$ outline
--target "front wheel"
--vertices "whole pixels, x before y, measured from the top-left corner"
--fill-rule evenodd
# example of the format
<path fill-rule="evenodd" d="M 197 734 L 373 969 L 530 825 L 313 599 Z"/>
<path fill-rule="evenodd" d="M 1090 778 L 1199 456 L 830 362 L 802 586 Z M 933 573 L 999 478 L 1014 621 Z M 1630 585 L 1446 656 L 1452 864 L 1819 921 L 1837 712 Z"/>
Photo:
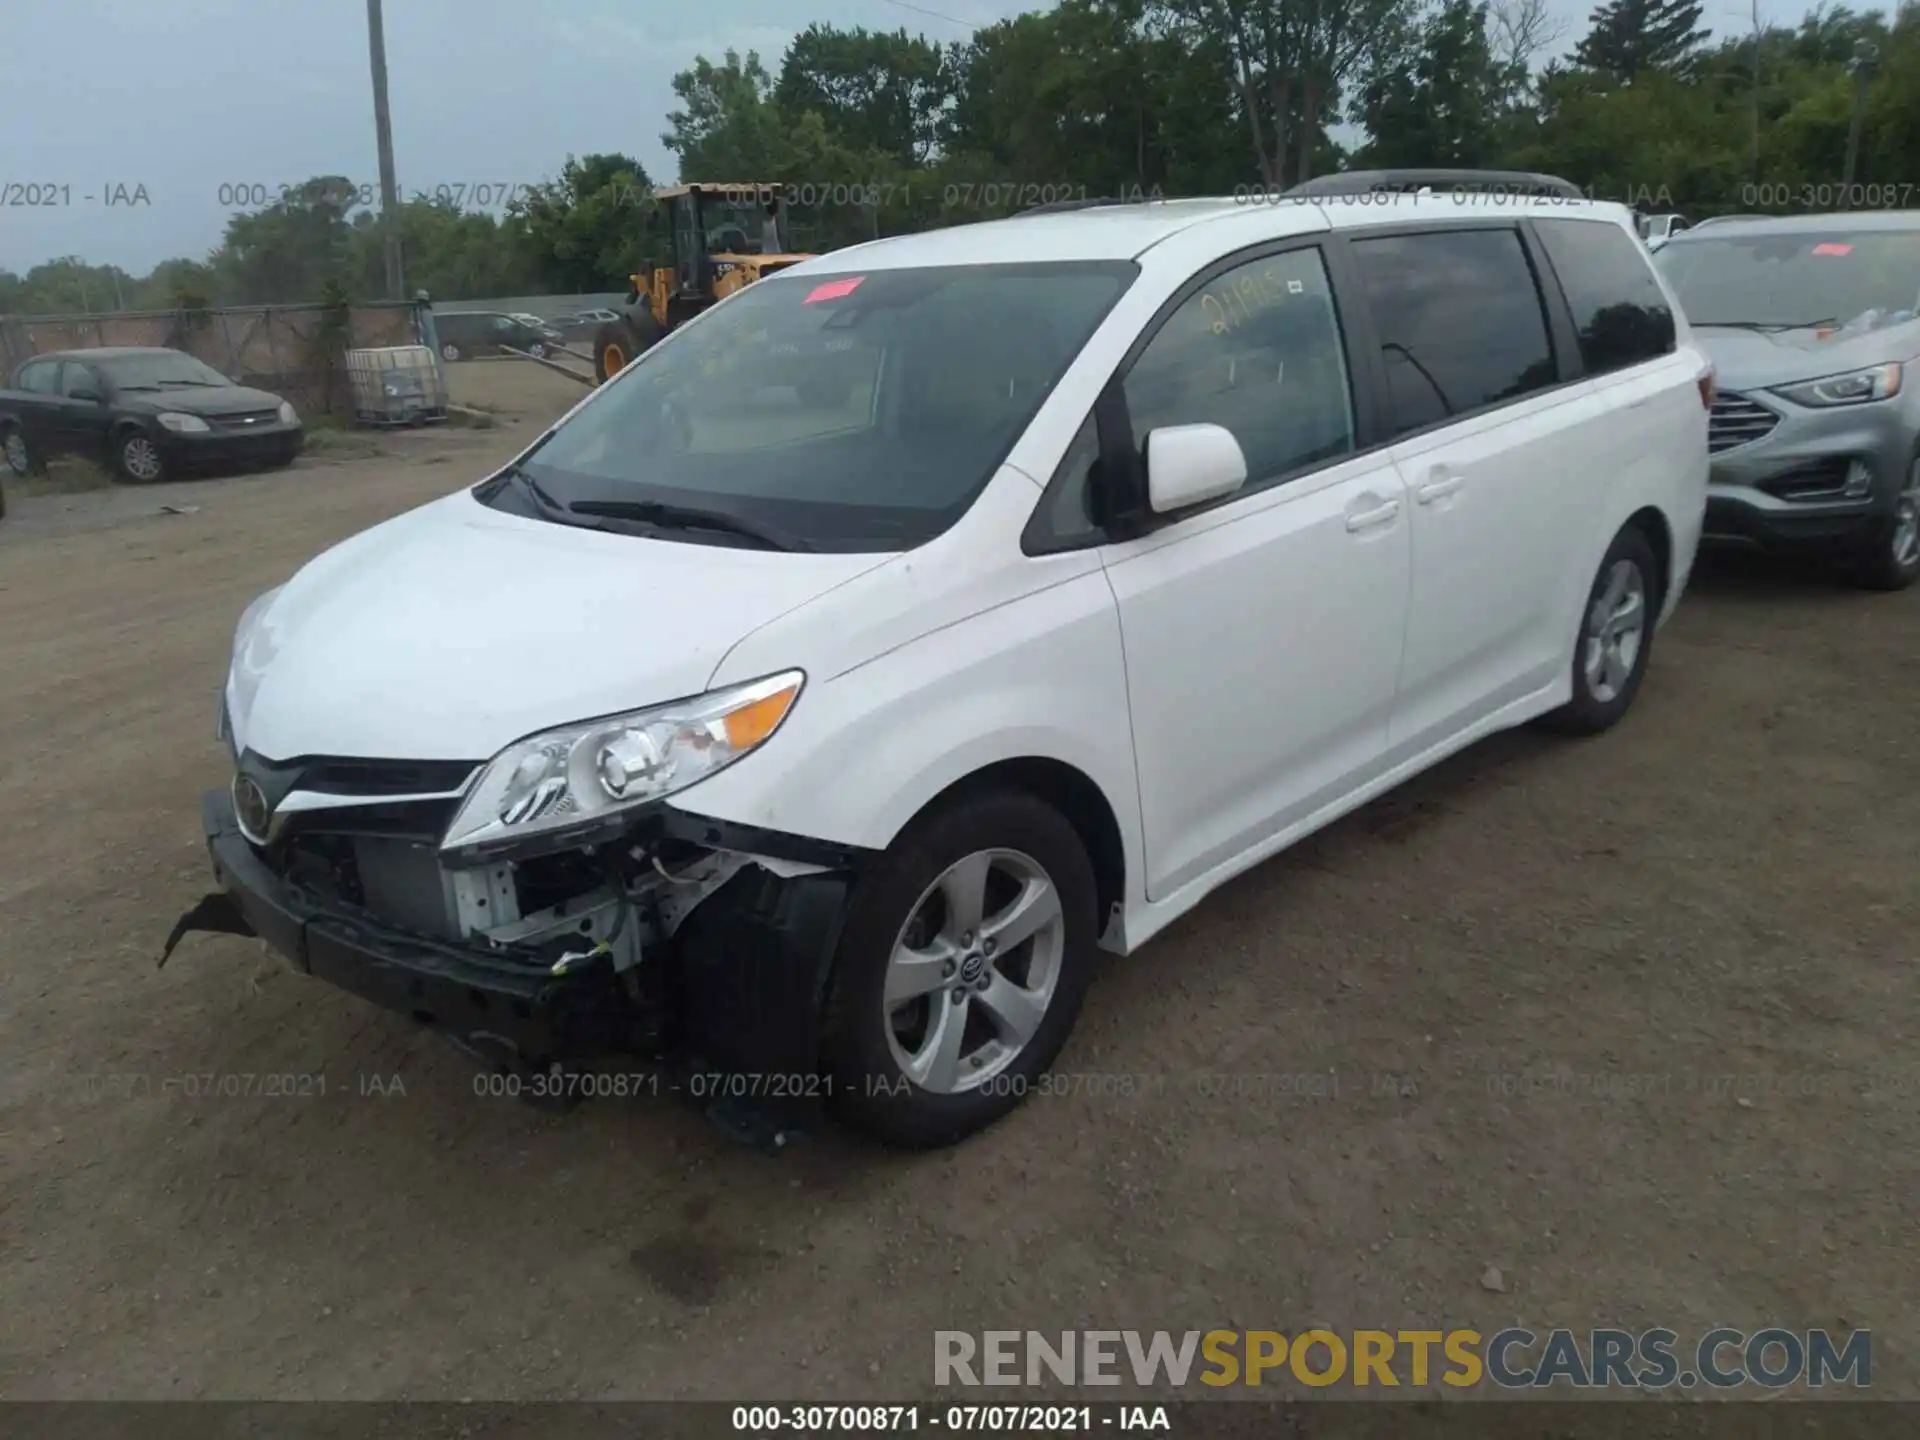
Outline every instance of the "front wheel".
<path fill-rule="evenodd" d="M 1854 579 L 1863 588 L 1886 591 L 1903 590 L 1913 585 L 1920 576 L 1920 452 L 1912 460 L 1893 513 L 1878 525 L 1856 558 L 1853 570 Z"/>
<path fill-rule="evenodd" d="M 826 1020 L 826 1059 L 833 1075 L 835 1105 L 848 1123 L 885 1142 L 919 1148 L 950 1144 L 994 1122 L 1043 1084 L 1077 1016 L 1094 961 L 1097 939 L 1097 891 L 1089 856 L 1072 826 L 1055 808 L 1024 792 L 996 789 L 959 800 L 911 826 L 865 876 L 851 904 L 836 961 Z"/>
<path fill-rule="evenodd" d="M 164 478 L 165 465 L 158 446 L 151 437 L 140 431 L 127 431 L 116 437 L 113 443 L 114 468 L 123 479 L 133 483 L 148 484 L 157 482 Z"/>
<path fill-rule="evenodd" d="M 1646 671 L 1659 607 L 1659 568 L 1650 543 L 1638 528 L 1630 526 L 1618 533 L 1599 567 L 1584 609 L 1572 663 L 1572 699 L 1544 718 L 1548 727 L 1572 734 L 1596 734 L 1615 725 L 1631 705 Z"/>
<path fill-rule="evenodd" d="M 594 368 L 597 383 L 604 384 L 661 339 L 666 333 L 649 311 L 640 311 L 630 320 L 603 323 L 597 328 L 593 340 Z"/>

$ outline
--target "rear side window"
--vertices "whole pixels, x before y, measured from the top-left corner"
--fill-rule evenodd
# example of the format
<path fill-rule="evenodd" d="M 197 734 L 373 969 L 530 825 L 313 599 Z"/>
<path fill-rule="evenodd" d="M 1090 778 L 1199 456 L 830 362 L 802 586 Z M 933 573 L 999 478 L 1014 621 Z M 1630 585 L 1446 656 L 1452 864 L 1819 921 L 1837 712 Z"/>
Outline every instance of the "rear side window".
<path fill-rule="evenodd" d="M 1537 282 L 1517 232 L 1508 227 L 1378 237 L 1354 242 L 1352 248 L 1380 340 L 1389 385 L 1387 434 L 1394 437 L 1496 404 L 1511 402 L 1557 383 L 1557 373 Z"/>
<path fill-rule="evenodd" d="M 55 394 L 59 362 L 38 362 L 25 366 L 20 372 L 18 383 L 20 389 L 27 392 L 45 394 Z"/>
<path fill-rule="evenodd" d="M 1590 376 L 1612 372 L 1672 353 L 1676 344 L 1675 318 L 1641 250 L 1620 227 L 1604 222 L 1549 218 L 1534 223 L 1573 315 L 1583 362 Z M 1685 227 L 1676 220 L 1675 233 Z"/>

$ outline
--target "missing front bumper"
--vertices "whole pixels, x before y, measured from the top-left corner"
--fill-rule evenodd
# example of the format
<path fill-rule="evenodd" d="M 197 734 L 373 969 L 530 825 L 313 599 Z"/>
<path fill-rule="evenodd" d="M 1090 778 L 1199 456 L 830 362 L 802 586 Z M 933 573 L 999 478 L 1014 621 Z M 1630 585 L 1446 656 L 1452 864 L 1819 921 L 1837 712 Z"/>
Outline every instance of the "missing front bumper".
<path fill-rule="evenodd" d="M 182 916 L 168 939 L 162 964 L 184 935 L 197 931 L 258 936 L 299 971 L 428 1026 L 501 1071 L 524 1073 L 585 1066 L 610 1055 L 645 1054 L 666 1060 L 677 1090 L 738 1138 L 778 1149 L 787 1133 L 813 1128 L 822 1096 L 821 1021 L 831 966 L 854 876 L 850 868 L 783 877 L 755 864 L 744 867 L 692 912 L 667 944 L 650 948 L 638 970 L 620 974 L 607 956 L 560 975 L 471 946 L 428 940 L 316 903 L 276 875 L 239 832 L 225 791 L 205 794 L 201 816 L 218 889 Z"/>

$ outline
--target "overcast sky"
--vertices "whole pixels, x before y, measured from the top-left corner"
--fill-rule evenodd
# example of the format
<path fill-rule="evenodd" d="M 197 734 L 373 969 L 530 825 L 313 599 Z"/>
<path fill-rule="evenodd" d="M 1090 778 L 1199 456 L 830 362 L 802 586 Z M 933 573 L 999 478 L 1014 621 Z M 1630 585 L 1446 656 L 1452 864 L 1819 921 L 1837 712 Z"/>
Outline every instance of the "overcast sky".
<path fill-rule="evenodd" d="M 170 255 L 202 256 L 217 244 L 230 209 L 320 174 L 343 174 L 378 191 L 366 27 L 352 0 L 2 0 L 9 62 L 0 95 L 0 265 L 16 272 L 66 253 L 140 274 Z M 516 189 L 553 176 L 568 154 L 618 151 L 636 155 L 656 180 L 673 177 L 673 157 L 661 145 L 673 74 L 699 56 L 757 49 L 771 70 L 793 34 L 813 22 L 915 31 L 936 40 L 964 39 L 972 26 L 1047 5 L 1005 0 L 738 0 L 709 5 L 640 0 L 385 0 L 385 27 L 397 168 L 403 192 L 457 190 L 500 206 Z M 1592 0 L 1547 0 L 1566 29 L 1561 52 L 1583 31 Z M 1745 6 L 1733 0 L 1708 0 L 1707 19 L 1717 27 L 1744 25 Z M 1795 0 L 1762 0 L 1762 17 L 1783 19 L 1807 8 Z"/>

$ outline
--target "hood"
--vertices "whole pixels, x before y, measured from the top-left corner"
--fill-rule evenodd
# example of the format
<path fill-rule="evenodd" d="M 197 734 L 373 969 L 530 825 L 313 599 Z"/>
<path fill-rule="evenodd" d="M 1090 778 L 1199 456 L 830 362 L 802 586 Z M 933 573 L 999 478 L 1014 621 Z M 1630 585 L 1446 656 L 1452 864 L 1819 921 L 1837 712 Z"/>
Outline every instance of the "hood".
<path fill-rule="evenodd" d="M 1724 391 L 1749 391 L 1806 381 L 1895 360 L 1908 360 L 1920 352 L 1920 322 L 1910 321 L 1874 329 L 1827 333 L 1811 330 L 1764 332 L 1697 324 L 1692 325 L 1693 341 L 1704 349 L 1715 365 L 1717 387 Z"/>
<path fill-rule="evenodd" d="M 234 665 L 228 696 L 236 738 L 242 746 L 276 762 L 310 755 L 484 761 L 513 740 L 547 727 L 700 694 L 729 650 L 753 630 L 892 557 L 873 554 L 798 554 L 651 539 L 524 519 L 492 510 L 463 491 L 355 536 L 311 562 L 273 599 Z"/>
<path fill-rule="evenodd" d="M 119 391 L 117 399 L 124 408 L 188 413 L 201 416 L 219 416 L 279 409 L 283 397 L 261 390 L 239 386 L 221 388 L 177 386 L 157 391 Z"/>

